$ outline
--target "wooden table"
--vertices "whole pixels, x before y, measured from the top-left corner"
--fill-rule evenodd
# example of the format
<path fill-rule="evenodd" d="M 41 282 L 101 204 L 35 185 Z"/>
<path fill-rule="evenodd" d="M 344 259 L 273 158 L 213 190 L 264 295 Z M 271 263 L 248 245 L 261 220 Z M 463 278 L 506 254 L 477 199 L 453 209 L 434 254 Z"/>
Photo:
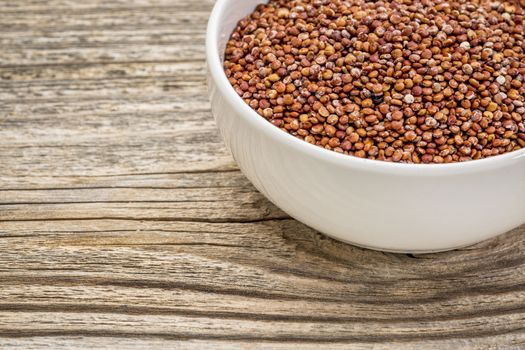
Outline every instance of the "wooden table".
<path fill-rule="evenodd" d="M 467 249 L 432 255 L 400 255 L 364 250 L 331 240 L 289 218 L 254 189 L 237 168 L 218 135 L 210 112 L 205 85 L 204 42 L 206 21 L 214 1 L 176 0 L 0 0 L 0 349 L 69 348 L 293 349 L 363 349 L 481 348 L 525 344 L 525 227 Z"/>

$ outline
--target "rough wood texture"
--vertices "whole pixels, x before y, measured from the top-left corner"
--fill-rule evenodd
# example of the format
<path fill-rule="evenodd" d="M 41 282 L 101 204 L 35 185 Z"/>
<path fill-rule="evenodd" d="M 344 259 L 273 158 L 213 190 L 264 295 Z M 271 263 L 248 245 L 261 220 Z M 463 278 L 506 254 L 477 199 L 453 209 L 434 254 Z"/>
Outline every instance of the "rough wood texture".
<path fill-rule="evenodd" d="M 465 249 L 434 255 L 408 256 L 363 250 L 330 240 L 288 217 L 262 197 L 239 172 L 215 131 L 206 96 L 203 44 L 206 21 L 214 1 L 172 0 L 26 0 L 20 1 L 0 0 L 0 349 L 16 348 L 177 348 L 326 349 L 388 349 L 525 347 L 525 228 L 521 228 L 496 239 Z"/>

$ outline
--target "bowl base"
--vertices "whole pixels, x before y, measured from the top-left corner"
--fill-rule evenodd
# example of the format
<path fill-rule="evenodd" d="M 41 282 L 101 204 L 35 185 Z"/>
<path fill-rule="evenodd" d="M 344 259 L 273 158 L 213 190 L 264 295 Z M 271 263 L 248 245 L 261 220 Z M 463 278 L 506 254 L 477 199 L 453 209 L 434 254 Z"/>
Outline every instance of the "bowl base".
<path fill-rule="evenodd" d="M 320 233 L 327 236 L 335 240 L 361 248 L 377 251 L 389 253 L 402 254 L 426 254 L 439 253 L 451 251 L 475 245 L 480 242 L 474 243 L 470 243 L 443 249 L 413 250 L 391 249 L 377 247 L 360 244 L 350 241 L 337 238 L 326 234 Z"/>

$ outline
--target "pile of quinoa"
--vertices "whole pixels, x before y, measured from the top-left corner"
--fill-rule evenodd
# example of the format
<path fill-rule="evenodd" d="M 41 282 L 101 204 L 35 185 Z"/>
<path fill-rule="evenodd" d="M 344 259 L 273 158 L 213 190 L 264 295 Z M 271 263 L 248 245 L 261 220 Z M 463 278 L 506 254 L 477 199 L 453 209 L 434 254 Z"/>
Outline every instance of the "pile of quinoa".
<path fill-rule="evenodd" d="M 363 158 L 409 163 L 448 163 L 480 159 L 513 151 L 525 147 L 525 10 L 525 0 L 494 1 L 482 0 L 417 0 L 372 1 L 368 0 L 272 0 L 267 4 L 259 5 L 250 15 L 239 22 L 227 44 L 224 65 L 225 73 L 234 89 L 252 109 L 280 129 L 304 141 L 337 152 Z"/>

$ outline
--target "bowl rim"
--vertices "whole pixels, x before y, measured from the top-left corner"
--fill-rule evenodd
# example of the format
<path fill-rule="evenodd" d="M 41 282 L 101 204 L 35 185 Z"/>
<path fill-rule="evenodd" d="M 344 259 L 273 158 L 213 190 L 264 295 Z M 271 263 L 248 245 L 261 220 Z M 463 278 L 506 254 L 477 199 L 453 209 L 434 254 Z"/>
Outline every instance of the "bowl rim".
<path fill-rule="evenodd" d="M 206 34 L 206 54 L 208 73 L 230 106 L 239 111 L 239 116 L 275 142 L 282 143 L 296 150 L 313 157 L 348 168 L 359 169 L 384 173 L 390 173 L 400 175 L 446 175 L 473 173 L 508 166 L 525 159 L 525 148 L 495 156 L 471 161 L 440 164 L 428 164 L 396 163 L 357 157 L 338 153 L 303 141 L 277 128 L 262 117 L 248 105 L 244 101 L 235 91 L 229 82 L 223 70 L 223 63 L 219 54 L 219 23 L 227 11 L 227 4 L 229 0 L 217 0 L 209 18 Z"/>

